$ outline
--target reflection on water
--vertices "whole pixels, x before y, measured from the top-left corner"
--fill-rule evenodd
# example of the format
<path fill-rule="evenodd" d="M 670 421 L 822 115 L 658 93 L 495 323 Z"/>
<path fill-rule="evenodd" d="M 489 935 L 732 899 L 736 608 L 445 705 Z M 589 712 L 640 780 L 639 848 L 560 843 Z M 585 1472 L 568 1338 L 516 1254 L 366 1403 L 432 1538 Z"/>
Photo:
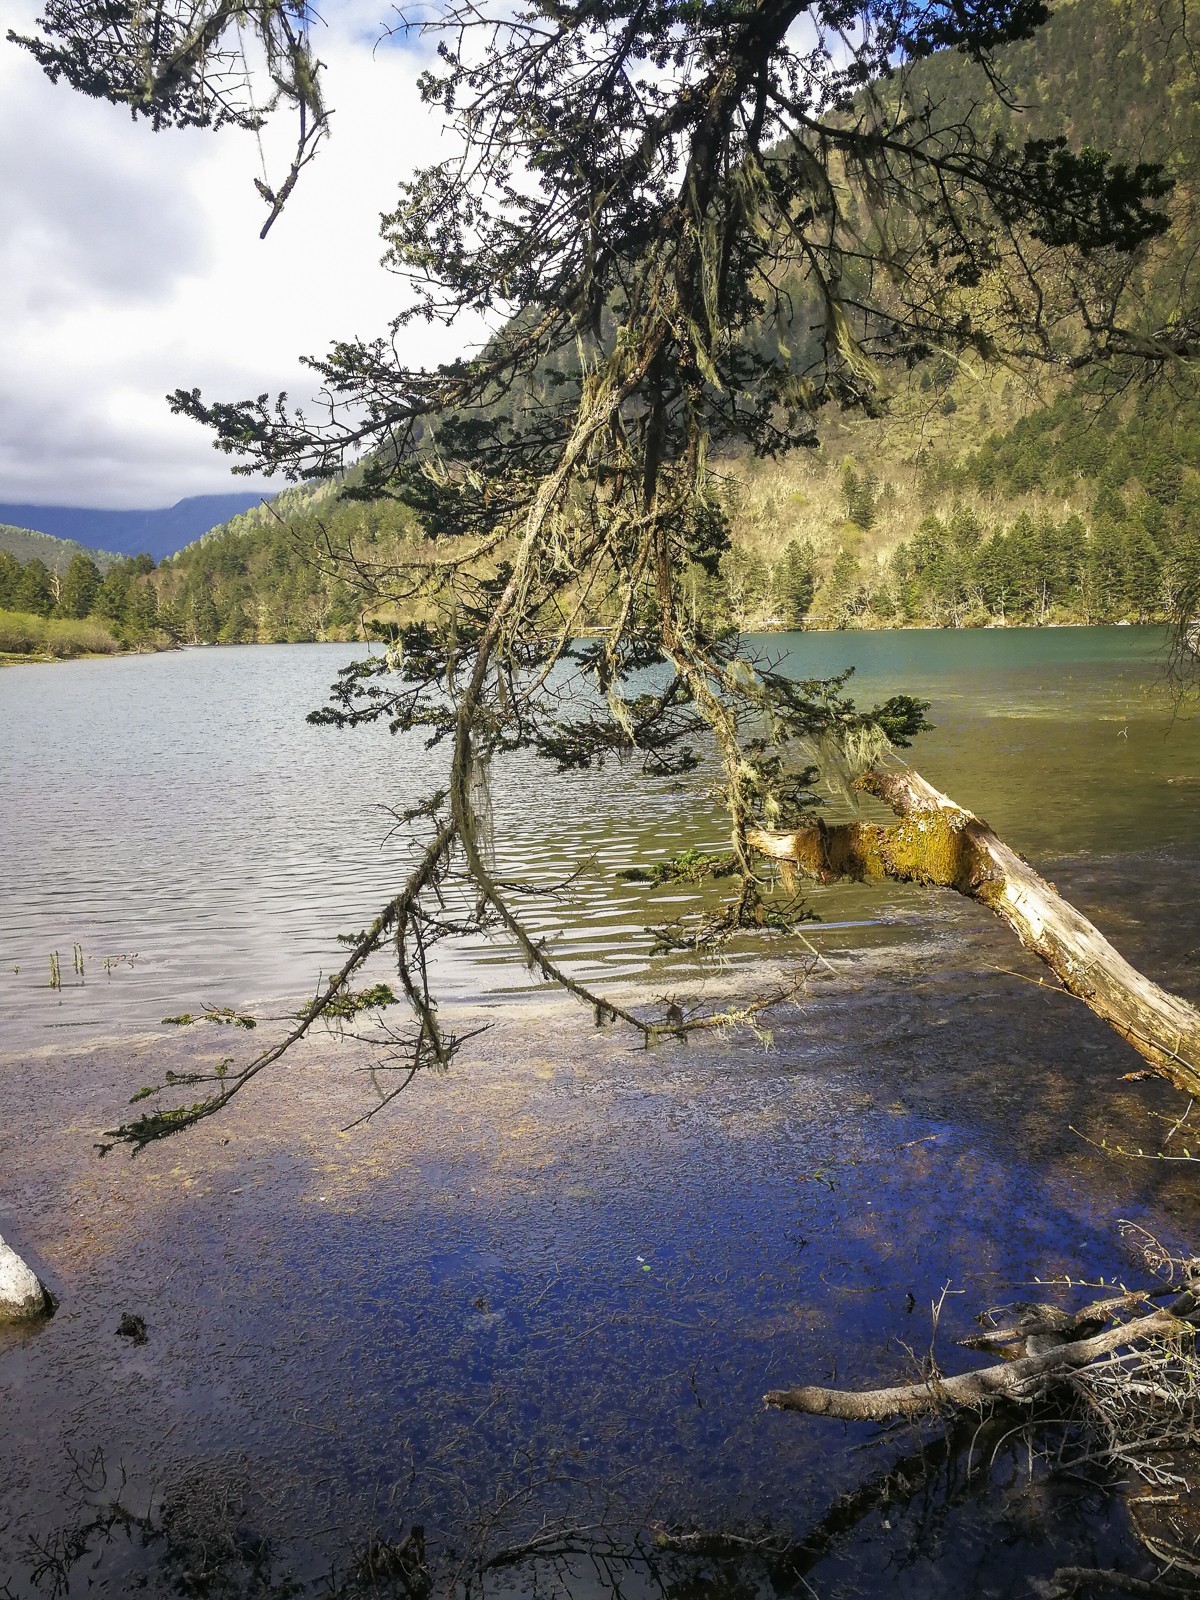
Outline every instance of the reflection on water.
<path fill-rule="evenodd" d="M 632 1534 L 613 1496 L 581 1495 L 575 1516 L 542 1521 L 532 1535 L 512 1544 L 498 1543 L 495 1515 L 459 1525 L 456 1549 L 448 1552 L 431 1543 L 421 1523 L 393 1535 L 371 1528 L 354 1541 L 345 1527 L 319 1580 L 309 1583 L 256 1525 L 252 1498 L 219 1474 L 176 1477 L 168 1495 L 145 1511 L 126 1504 L 127 1478 L 98 1452 L 71 1463 L 78 1503 L 73 1517 L 32 1541 L 0 1594 L 4 1599 L 136 1591 L 175 1600 L 206 1596 L 237 1600 L 512 1600 L 521 1595 L 553 1600 L 773 1600 L 795 1595 L 858 1596 L 887 1589 L 902 1574 L 911 1594 L 997 1594 L 997 1566 L 1009 1591 L 1037 1574 L 1013 1552 L 1048 1511 L 1077 1547 L 1102 1539 L 1111 1560 L 1119 1544 L 1102 1528 L 1109 1484 L 1029 1464 L 1018 1415 L 1007 1410 L 986 1421 L 959 1421 L 832 1503 L 796 1538 L 762 1524 L 734 1529 L 671 1528 L 659 1520 Z M 982 1548 L 964 1563 L 962 1533 L 972 1526 Z M 511 1499 L 524 1504 L 535 1497 L 536 1483 L 518 1490 Z"/>
<path fill-rule="evenodd" d="M 179 1010 L 297 996 L 339 957 L 335 934 L 360 928 L 401 879 L 405 857 L 384 808 L 404 808 L 435 784 L 439 761 L 414 736 L 391 740 L 380 728 L 341 733 L 304 723 L 355 646 L 239 647 L 7 669 L 0 674 L 0 814 L 5 819 L 0 914 L 0 1014 L 9 1046 L 61 1037 L 55 1030 L 148 1028 Z M 929 698 L 937 730 L 920 741 L 914 756 L 924 773 L 1035 858 L 1194 848 L 1200 840 L 1200 745 L 1194 723 L 1175 723 L 1160 680 L 1165 637 L 1155 629 L 773 635 L 760 648 L 798 675 L 826 675 L 857 665 L 856 692 L 864 705 L 902 688 Z M 678 914 L 678 898 L 620 882 L 619 869 L 691 846 L 718 847 L 723 827 L 697 781 L 690 789 L 635 780 L 624 771 L 559 776 L 531 758 L 512 758 L 497 775 L 494 801 L 502 864 L 553 882 L 583 863 L 585 872 L 563 898 L 533 907 L 530 920 L 593 982 L 645 973 L 649 946 L 643 927 Z M 893 940 L 932 918 L 921 895 L 837 888 L 813 893 L 827 943 L 838 948 Z M 506 948 L 480 945 L 446 959 L 441 983 L 463 997 L 526 982 Z M 49 990 L 51 952 L 59 951 L 63 991 Z M 83 984 L 72 969 L 76 944 L 85 957 Z M 659 963 L 664 985 L 678 968 Z"/>

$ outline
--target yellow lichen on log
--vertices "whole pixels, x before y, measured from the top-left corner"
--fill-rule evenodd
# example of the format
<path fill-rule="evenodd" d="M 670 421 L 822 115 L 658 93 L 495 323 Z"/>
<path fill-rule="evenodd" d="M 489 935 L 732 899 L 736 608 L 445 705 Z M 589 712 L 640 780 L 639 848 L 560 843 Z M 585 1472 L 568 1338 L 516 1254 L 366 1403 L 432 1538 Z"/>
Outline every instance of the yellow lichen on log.
<path fill-rule="evenodd" d="M 984 905 L 1014 929 L 1024 946 L 1050 967 L 1063 986 L 1124 1037 L 1156 1071 L 1190 1094 L 1200 1093 L 1200 1011 L 1152 982 L 1130 965 L 1101 933 L 981 820 L 940 793 L 911 769 L 867 772 L 857 786 L 888 804 L 901 818 L 891 827 L 858 821 L 800 829 L 788 834 L 754 829 L 748 839 L 755 849 L 817 880 L 894 881 L 949 888 Z"/>

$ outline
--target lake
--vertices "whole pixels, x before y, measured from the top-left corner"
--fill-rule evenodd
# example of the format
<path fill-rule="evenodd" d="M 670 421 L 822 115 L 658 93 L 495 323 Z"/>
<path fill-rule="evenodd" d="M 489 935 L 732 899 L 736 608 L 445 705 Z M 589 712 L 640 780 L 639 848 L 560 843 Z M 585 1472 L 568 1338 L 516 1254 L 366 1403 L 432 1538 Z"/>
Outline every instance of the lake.
<path fill-rule="evenodd" d="M 303 720 L 352 649 L 317 646 L 211 650 L 0 671 L 4 846 L 0 1231 L 28 1253 L 61 1301 L 45 1327 L 0 1333 L 0 1595 L 194 1593 L 207 1560 L 213 1595 L 315 1594 L 332 1568 L 353 1594 L 415 1594 L 397 1546 L 419 1524 L 439 1594 L 572 1596 L 1018 1595 L 1063 1563 L 1144 1566 L 1110 1480 L 1056 1476 L 1002 1445 L 982 1481 L 929 1453 L 913 1499 L 859 1492 L 921 1439 L 762 1411 L 763 1390 L 791 1382 L 874 1383 L 912 1375 L 945 1288 L 936 1348 L 946 1371 L 975 1364 L 956 1344 L 987 1305 L 1060 1293 L 1045 1280 L 1144 1282 L 1139 1228 L 1177 1252 L 1196 1248 L 1192 1169 L 1112 1158 L 1099 1141 L 1151 1149 L 1180 1103 L 1165 1084 L 1124 1081 L 1139 1060 L 1079 1004 L 1028 982 L 1038 971 L 1001 924 L 964 900 L 890 887 L 814 889 L 812 940 L 827 957 L 800 1006 L 779 1016 L 769 1045 L 745 1033 L 642 1052 L 530 981 L 502 945 L 456 951 L 439 976 L 457 1016 L 489 1025 L 445 1078 L 423 1077 L 381 1118 L 344 1132 L 370 1103 L 370 1054 L 321 1034 L 217 1119 L 134 1160 L 92 1153 L 137 1086 L 272 1036 L 160 1027 L 164 1014 L 211 1003 L 287 1005 L 335 958 L 335 932 L 360 926 L 404 870 L 383 809 L 412 803 L 435 774 L 417 742 L 310 728 Z M 992 822 L 1152 976 L 1195 999 L 1200 991 L 1200 738 L 1163 692 L 1163 634 L 1141 629 L 775 636 L 761 643 L 805 677 L 856 665 L 864 704 L 900 688 L 926 696 L 936 728 L 912 754 L 925 777 Z M 687 964 L 650 958 L 644 930 L 673 898 L 617 879 L 619 869 L 721 837 L 703 793 L 514 763 L 497 776 L 495 806 L 502 859 L 549 878 L 589 861 L 571 895 L 536 912 L 581 973 L 645 998 L 695 979 Z M 671 1532 L 733 1532 L 762 1559 L 671 1551 Z M 713 995 L 753 985 L 768 946 L 703 975 Z M 144 1346 L 115 1336 L 124 1312 L 145 1316 Z M 47 987 L 56 948 L 64 987 Z"/>
<path fill-rule="evenodd" d="M 388 811 L 405 808 L 436 785 L 442 765 L 414 735 L 393 739 L 378 727 L 344 733 L 305 724 L 354 646 L 228 647 L 0 671 L 0 814 L 4 819 L 0 945 L 0 1023 L 10 1044 L 156 1027 L 164 1016 L 215 1004 L 268 1009 L 306 994 L 340 957 L 335 935 L 363 927 L 403 879 L 404 861 Z M 1190 847 L 1200 841 L 1199 744 L 1194 721 L 1175 721 L 1161 681 L 1167 639 L 1161 630 L 1131 628 L 777 635 L 758 643 L 798 676 L 826 676 L 853 665 L 862 705 L 902 688 L 930 699 L 936 731 L 921 738 L 911 756 L 931 782 L 984 815 L 1018 848 L 1039 859 Z M 677 897 L 623 883 L 616 873 L 689 846 L 721 848 L 724 826 L 703 797 L 703 775 L 687 789 L 631 779 L 623 769 L 561 776 L 533 758 L 510 760 L 498 776 L 494 801 L 501 864 L 551 883 L 584 868 L 568 895 L 529 909 L 532 923 L 592 983 L 646 976 L 649 923 L 668 919 Z M 919 894 L 832 888 L 811 895 L 833 946 L 890 938 L 941 917 Z M 528 980 L 505 947 L 475 944 L 442 960 L 442 990 L 463 998 L 522 990 Z M 49 988 L 51 953 L 57 952 L 63 988 Z M 653 970 L 671 982 L 679 963 L 659 963 Z"/>

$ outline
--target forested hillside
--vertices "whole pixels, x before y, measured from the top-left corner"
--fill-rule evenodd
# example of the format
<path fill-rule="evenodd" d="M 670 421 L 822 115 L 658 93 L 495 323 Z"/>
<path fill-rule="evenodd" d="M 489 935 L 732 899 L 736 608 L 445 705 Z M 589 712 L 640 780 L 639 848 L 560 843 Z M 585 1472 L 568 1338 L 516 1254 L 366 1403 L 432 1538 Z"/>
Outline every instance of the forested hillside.
<path fill-rule="evenodd" d="M 210 641 L 225 643 L 350 638 L 359 634 L 361 601 L 340 565 L 330 558 L 335 551 L 368 562 L 384 562 L 397 543 L 417 536 L 414 515 L 394 503 L 338 502 L 334 486 L 285 491 L 272 505 L 255 507 L 158 566 L 150 581 L 164 628 L 183 642 Z"/>
<path fill-rule="evenodd" d="M 0 523 L 0 549 L 24 563 L 36 557 L 51 571 L 62 574 L 74 556 L 81 555 L 93 561 L 102 573 L 122 558 L 114 552 L 86 547 L 70 539 L 59 538 L 34 529 Z"/>
<path fill-rule="evenodd" d="M 1084 382 L 1033 408 L 1023 387 L 1007 377 L 972 380 L 934 370 L 919 374 L 890 417 L 838 429 L 826 447 L 779 462 L 726 462 L 725 498 L 735 541 L 716 578 L 694 573 L 694 605 L 743 629 L 790 627 L 964 626 L 1155 620 L 1170 614 L 1176 592 L 1200 571 L 1200 427 L 1195 406 L 1176 391 L 1140 392 L 1103 404 Z M 361 631 L 361 603 L 346 555 L 368 569 L 387 565 L 396 550 L 422 537 L 414 513 L 392 502 L 362 503 L 292 491 L 269 513 L 244 515 L 148 574 L 162 626 L 182 641 L 242 642 L 354 637 Z M 375 606 L 371 615 L 399 615 L 401 609 Z"/>
<path fill-rule="evenodd" d="M 1147 392 L 1102 405 L 1082 384 L 996 430 L 989 426 L 996 413 L 1020 409 L 1008 382 L 947 387 L 915 450 L 904 451 L 902 434 L 917 427 L 911 404 L 897 417 L 845 430 L 834 449 L 785 463 L 741 465 L 732 499 L 736 545 L 724 572 L 727 599 L 740 625 L 790 623 L 789 598 L 798 593 L 812 624 L 829 627 L 1143 621 L 1169 616 L 1179 593 L 1200 573 L 1200 436 L 1194 404 L 1177 392 Z M 808 573 L 798 591 L 791 573 Z"/>
<path fill-rule="evenodd" d="M 1147 384 L 1145 374 L 1118 369 L 1068 377 L 1036 368 L 977 370 L 937 356 L 897 383 L 888 416 L 827 429 L 823 450 L 781 462 L 732 462 L 734 547 L 710 604 L 724 604 L 740 626 L 794 624 L 801 614 L 819 626 L 966 625 L 1151 619 L 1171 614 L 1178 594 L 1200 569 L 1200 444 L 1194 379 Z M 1171 232 L 1137 266 L 1142 304 L 1165 325 L 1186 296 L 1200 241 L 1196 204 L 1200 119 L 1197 73 L 1185 40 L 1153 8 L 1104 0 L 1070 0 L 1031 41 L 1006 48 L 1000 64 L 1012 112 L 986 91 L 977 70 L 961 55 L 945 54 L 923 64 L 908 85 L 910 102 L 923 96 L 960 113 L 987 106 L 993 129 L 1041 139 L 1066 131 L 1073 141 L 1112 151 L 1125 162 L 1160 161 L 1174 180 Z"/>
<path fill-rule="evenodd" d="M 974 369 L 936 355 L 896 381 L 886 416 L 822 421 L 823 447 L 779 460 L 732 459 L 723 464 L 733 547 L 715 577 L 696 570 L 690 584 L 696 610 L 740 628 L 999 625 L 1152 620 L 1170 615 L 1178 593 L 1200 575 L 1200 434 L 1195 381 L 1147 386 L 1116 374 Z M 369 575 L 423 536 L 416 515 L 396 502 L 341 501 L 333 485 L 287 490 L 271 507 L 256 506 L 159 565 L 122 562 L 97 587 L 94 612 L 122 642 L 250 642 L 358 637 L 367 621 L 395 619 L 413 604 L 403 598 L 364 611 L 354 565 Z M 1200 244 L 1194 196 L 1200 132 L 1196 73 L 1188 53 L 1150 5 L 1112 0 L 1067 0 L 1031 40 L 1001 52 L 1008 105 L 984 91 L 976 68 L 958 54 L 933 57 L 906 82 L 904 94 L 960 109 L 986 103 L 994 126 L 1027 138 L 1050 137 L 1067 127 L 1072 140 L 1113 151 L 1121 160 L 1159 160 L 1175 180 L 1171 232 L 1138 266 L 1143 301 L 1168 321 Z M 0 604 L 51 616 L 58 606 L 36 568 L 20 582 L 0 566 Z M 792 327 L 762 329 L 763 342 L 803 341 L 803 304 Z"/>
<path fill-rule="evenodd" d="M 0 547 L 0 656 L 71 656 L 87 653 L 109 653 L 120 649 L 155 648 L 171 638 L 163 630 L 154 588 L 150 580 L 154 564 L 147 555 L 131 559 L 107 558 L 104 572 L 89 552 L 77 548 L 61 572 L 36 556 L 23 561 Z"/>

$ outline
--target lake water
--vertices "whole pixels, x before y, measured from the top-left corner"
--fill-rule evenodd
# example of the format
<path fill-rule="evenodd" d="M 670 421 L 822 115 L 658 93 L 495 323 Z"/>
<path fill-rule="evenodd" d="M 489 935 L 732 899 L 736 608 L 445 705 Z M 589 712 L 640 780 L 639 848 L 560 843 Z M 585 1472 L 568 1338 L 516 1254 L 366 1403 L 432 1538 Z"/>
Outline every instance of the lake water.
<path fill-rule="evenodd" d="M 802 1007 L 779 1017 L 770 1050 L 746 1033 L 643 1052 L 528 982 L 503 947 L 459 951 L 441 974 L 467 1022 L 492 1021 L 445 1078 L 421 1077 L 387 1115 L 346 1134 L 368 1101 L 363 1050 L 319 1037 L 217 1119 L 132 1161 L 91 1151 L 138 1085 L 269 1036 L 155 1029 L 162 1015 L 203 1003 L 285 1000 L 305 990 L 403 873 L 380 808 L 406 805 L 430 784 L 429 760 L 414 742 L 310 728 L 303 719 L 352 650 L 318 646 L 217 650 L 0 671 L 3 849 L 0 1093 L 0 1231 L 30 1256 L 62 1302 L 48 1325 L 0 1335 L 0 1594 L 282 1596 L 293 1573 L 310 1596 L 367 1541 L 423 1526 L 439 1595 L 702 1600 L 781 1595 L 1025 1596 L 1059 1564 L 1145 1566 L 1111 1481 L 1053 1477 L 1016 1450 L 976 1484 L 934 1458 L 914 1500 L 836 1500 L 916 1447 L 913 1437 L 763 1412 L 763 1389 L 793 1382 L 885 1383 L 912 1374 L 945 1285 L 938 1358 L 952 1372 L 977 1361 L 955 1345 L 989 1304 L 1059 1293 L 1032 1280 L 1146 1280 L 1131 1222 L 1179 1253 L 1196 1249 L 1196 1185 L 1189 1166 L 1113 1160 L 1099 1141 L 1151 1148 L 1180 1103 L 1164 1084 L 1125 1082 L 1138 1059 L 1080 1005 L 1026 981 L 1038 971 L 999 923 L 965 900 L 898 889 L 814 889 L 814 941 L 829 956 Z M 1195 999 L 1200 991 L 1200 737 L 1163 692 L 1161 633 L 1116 630 L 779 636 L 762 643 L 807 677 L 857 664 L 863 703 L 903 688 L 930 698 L 936 727 L 912 754 L 927 778 L 991 820 L 1154 977 Z M 498 776 L 495 799 L 503 859 L 553 879 L 582 858 L 594 863 L 568 899 L 538 913 L 580 969 L 599 981 L 667 993 L 688 969 L 648 960 L 644 923 L 663 919 L 664 896 L 618 881 L 617 870 L 721 835 L 703 794 L 515 763 Z M 655 1540 L 663 1527 L 807 1542 L 800 1565 L 669 1556 Z M 114 1331 L 126 1310 L 145 1316 L 149 1341 L 132 1346 Z M 225 1552 L 222 1577 L 200 1587 L 204 1551 Z M 369 1578 L 352 1595 L 427 1593 Z M 708 982 L 745 985 L 759 953 Z M 47 988 L 50 950 L 60 951 L 64 989 Z M 114 1499 L 141 1520 L 111 1522 Z"/>
<path fill-rule="evenodd" d="M 0 1026 L 9 1045 L 155 1027 L 167 1015 L 209 1004 L 266 1007 L 304 995 L 339 958 L 336 933 L 363 927 L 404 878 L 404 850 L 390 834 L 391 816 L 435 786 L 441 766 L 414 735 L 394 739 L 378 728 L 343 733 L 305 723 L 354 646 L 231 647 L 0 671 L 0 883 Z M 986 816 L 1016 847 L 1039 859 L 1193 847 L 1200 838 L 1200 745 L 1194 721 L 1175 721 L 1161 680 L 1166 637 L 1152 628 L 772 636 L 760 646 L 800 676 L 825 676 L 854 665 L 860 704 L 903 689 L 930 699 L 936 731 L 920 739 L 912 759 L 933 783 Z M 648 966 L 645 927 L 678 911 L 677 896 L 622 883 L 616 873 L 691 845 L 720 848 L 723 826 L 695 782 L 689 789 L 637 781 L 620 769 L 564 777 L 531 758 L 510 760 L 497 776 L 494 801 L 501 865 L 550 883 L 584 867 L 567 896 L 529 908 L 531 920 L 573 968 L 595 983 L 652 975 L 670 983 L 679 963 Z M 916 893 L 814 889 L 823 946 L 852 947 L 940 924 L 941 912 Z M 464 998 L 520 990 L 528 980 L 505 946 L 472 946 L 442 961 L 442 990 Z M 57 952 L 63 988 L 50 989 L 50 954 Z"/>

